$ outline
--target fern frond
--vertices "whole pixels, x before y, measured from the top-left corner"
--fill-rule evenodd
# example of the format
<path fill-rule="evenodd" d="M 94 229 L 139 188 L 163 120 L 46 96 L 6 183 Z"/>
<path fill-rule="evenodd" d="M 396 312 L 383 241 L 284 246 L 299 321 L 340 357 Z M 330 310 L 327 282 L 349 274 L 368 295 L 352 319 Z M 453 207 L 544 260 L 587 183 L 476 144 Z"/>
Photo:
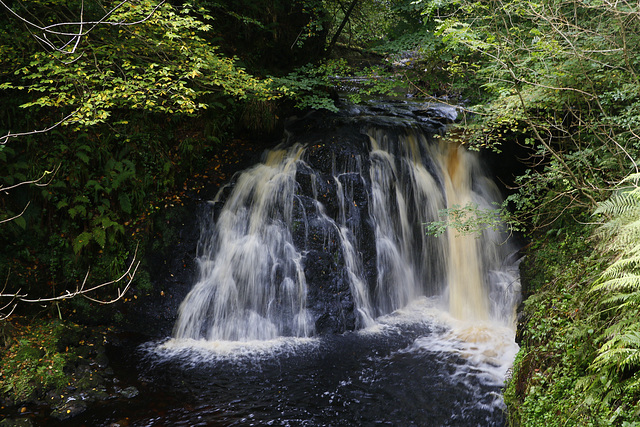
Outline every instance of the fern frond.
<path fill-rule="evenodd" d="M 619 396 L 623 394 L 625 389 L 625 384 L 621 383 L 617 383 L 613 382 L 611 385 L 608 392 L 604 395 L 603 402 L 606 406 L 620 397 Z"/>
<path fill-rule="evenodd" d="M 632 271 L 640 269 L 640 253 L 630 251 L 624 254 L 625 256 L 616 261 L 612 264 L 602 273 L 601 278 L 610 278 L 619 277 L 624 274 Z"/>
<path fill-rule="evenodd" d="M 628 395 L 635 394 L 637 395 L 640 390 L 640 371 L 636 373 L 630 378 L 626 382 L 626 392 Z"/>
<path fill-rule="evenodd" d="M 603 215 L 613 217 L 624 215 L 632 212 L 636 212 L 640 211 L 640 192 L 633 190 L 625 189 L 613 195 L 608 199 L 600 203 L 592 215 Z"/>
<path fill-rule="evenodd" d="M 598 379 L 597 375 L 595 375 L 591 374 L 591 375 L 588 374 L 578 378 L 575 384 L 575 389 L 579 391 L 586 391 L 593 388 L 594 383 L 596 383 Z"/>
<path fill-rule="evenodd" d="M 635 216 L 628 218 L 629 220 L 621 225 L 621 233 L 626 234 L 624 235 L 630 234 L 633 236 L 637 236 L 640 232 L 640 214 Z M 636 239 L 635 244 L 640 243 L 640 239 Z M 622 235 L 617 237 L 623 237 Z"/>
<path fill-rule="evenodd" d="M 597 230 L 593 237 L 601 239 L 600 247 L 603 252 L 611 251 L 618 258 L 607 267 L 592 285 L 589 292 L 602 292 L 598 296 L 603 304 L 614 309 L 606 311 L 610 324 L 598 340 L 602 344 L 590 366 L 590 371 L 593 375 L 586 377 L 580 387 L 587 387 L 590 394 L 601 397 L 605 404 L 615 401 L 633 388 L 640 386 L 640 375 L 634 375 L 640 369 L 640 282 L 640 188 L 637 184 L 640 180 L 640 173 L 628 175 L 621 183 L 628 185 L 597 206 L 593 215 L 601 215 L 609 218 Z M 624 378 L 630 371 L 634 373 L 631 378 Z"/>
<path fill-rule="evenodd" d="M 640 215 L 631 219 L 631 222 L 624 222 L 620 217 L 620 224 L 616 225 L 615 230 L 611 228 L 611 234 L 605 233 L 601 233 L 602 236 L 608 236 L 613 237 L 611 241 L 606 243 L 606 247 L 610 250 L 618 251 L 623 250 L 631 246 L 638 245 L 640 242 Z"/>
<path fill-rule="evenodd" d="M 640 349 L 626 348 L 612 348 L 612 349 L 605 351 L 595 358 L 591 366 L 594 370 L 607 370 L 613 372 L 619 372 L 626 368 L 634 368 L 634 369 L 640 365 Z"/>
<path fill-rule="evenodd" d="M 616 277 L 611 278 L 607 280 L 601 281 L 602 277 L 596 281 L 590 290 L 590 292 L 604 291 L 615 292 L 635 292 L 640 291 L 640 275 L 636 274 L 623 272 Z"/>
<path fill-rule="evenodd" d="M 634 330 L 628 330 L 623 333 L 615 336 L 602 346 L 601 351 L 608 351 L 614 348 L 614 346 L 620 346 L 620 348 L 632 348 L 640 351 L 640 331 Z M 640 328 L 640 323 L 636 323 L 635 326 Z"/>
<path fill-rule="evenodd" d="M 633 293 L 623 293 L 615 294 L 606 298 L 602 300 L 602 304 L 606 306 L 617 306 L 618 308 L 629 307 L 640 307 L 640 292 L 635 292 Z"/>
<path fill-rule="evenodd" d="M 604 337 L 608 337 L 609 340 L 616 336 L 623 334 L 629 330 L 634 330 L 634 328 L 637 328 L 638 320 L 638 313 L 637 309 L 635 310 L 629 310 L 625 311 L 621 317 L 614 323 L 604 330 Z"/>
<path fill-rule="evenodd" d="M 600 354 L 596 357 L 591 365 L 593 369 L 603 369 L 612 372 L 619 372 L 628 368 L 634 370 L 640 367 L 640 331 L 637 329 L 640 328 L 640 323 L 637 322 L 632 326 L 633 330 L 628 330 L 621 334 L 615 335 L 602 346 L 599 351 Z"/>
<path fill-rule="evenodd" d="M 624 246 L 634 245 L 640 242 L 640 208 L 638 211 L 628 212 L 623 215 L 613 217 L 596 229 L 594 233 L 594 237 L 604 242 L 605 249 L 614 250 L 617 248 L 624 248 Z M 623 244 L 624 240 L 628 242 L 626 245 Z"/>
<path fill-rule="evenodd" d="M 623 179 L 620 183 L 620 184 L 629 182 L 633 182 L 634 187 L 638 187 L 638 183 L 640 182 L 640 173 L 632 173 Z"/>

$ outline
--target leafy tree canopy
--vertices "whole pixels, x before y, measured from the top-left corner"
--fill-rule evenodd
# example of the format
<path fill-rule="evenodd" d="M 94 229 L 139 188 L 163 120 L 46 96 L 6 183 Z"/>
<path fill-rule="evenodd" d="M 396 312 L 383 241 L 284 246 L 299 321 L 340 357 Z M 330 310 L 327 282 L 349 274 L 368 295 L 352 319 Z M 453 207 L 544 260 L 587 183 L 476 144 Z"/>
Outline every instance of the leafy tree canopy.
<path fill-rule="evenodd" d="M 190 114 L 208 107 L 202 98 L 214 92 L 222 92 L 240 99 L 249 97 L 266 98 L 272 96 L 267 81 L 257 79 L 238 67 L 233 59 L 219 54 L 217 47 L 206 41 L 205 36 L 212 26 L 202 22 L 209 18 L 204 9 L 193 10 L 187 5 L 177 8 L 165 3 L 159 5 L 151 1 L 105 4 L 93 11 L 94 20 L 85 12 L 83 17 L 75 17 L 93 22 L 108 14 L 107 18 L 83 36 L 68 36 L 44 51 L 34 46 L 34 40 L 17 50 L 10 45 L 16 34 L 5 32 L 4 46 L 8 54 L 3 56 L 2 69 L 13 73 L 14 77 L 0 85 L 0 90 L 26 91 L 30 100 L 20 107 L 54 108 L 62 115 L 72 114 L 68 123 L 74 123 L 77 128 L 107 121 L 112 112 L 125 109 L 171 114 Z M 74 7 L 65 1 L 59 5 L 48 3 L 47 8 L 28 12 L 47 22 L 59 22 L 66 17 L 56 11 Z M 77 28 L 54 27 L 69 34 L 90 26 L 86 24 Z M 83 7 L 78 2 L 76 11 Z"/>

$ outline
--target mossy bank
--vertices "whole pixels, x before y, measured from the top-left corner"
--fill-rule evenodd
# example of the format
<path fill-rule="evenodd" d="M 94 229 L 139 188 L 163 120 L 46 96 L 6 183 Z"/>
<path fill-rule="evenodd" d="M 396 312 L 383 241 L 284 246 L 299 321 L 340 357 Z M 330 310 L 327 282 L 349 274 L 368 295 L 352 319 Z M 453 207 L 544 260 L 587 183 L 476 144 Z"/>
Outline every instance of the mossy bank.
<path fill-rule="evenodd" d="M 92 403 L 110 399 L 129 399 L 138 395 L 136 387 L 125 385 L 116 377 L 106 354 L 106 346 L 110 329 L 81 326 L 71 322 L 45 318 L 37 319 L 14 318 L 11 323 L 5 321 L 0 327 L 1 335 L 0 363 L 1 415 L 5 418 L 4 425 L 29 425 L 46 416 L 62 421 L 81 413 Z"/>

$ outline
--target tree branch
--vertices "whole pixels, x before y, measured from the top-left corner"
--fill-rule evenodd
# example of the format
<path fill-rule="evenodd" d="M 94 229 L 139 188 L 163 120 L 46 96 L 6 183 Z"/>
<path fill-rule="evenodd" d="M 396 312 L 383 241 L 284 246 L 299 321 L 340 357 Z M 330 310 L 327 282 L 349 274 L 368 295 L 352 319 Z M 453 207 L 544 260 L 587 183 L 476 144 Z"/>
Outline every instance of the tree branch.
<path fill-rule="evenodd" d="M 0 220 L 0 224 L 1 224 L 12 221 L 22 216 L 26 211 L 31 202 L 30 200 L 25 206 L 21 213 L 13 217 L 2 220 Z"/>
<path fill-rule="evenodd" d="M 8 276 L 0 296 L 0 300 L 8 298 L 10 301 L 0 308 L 0 320 L 5 319 L 11 315 L 15 309 L 18 303 L 46 303 L 57 302 L 77 297 L 82 296 L 96 303 L 105 305 L 114 303 L 123 298 L 127 291 L 129 290 L 138 268 L 141 262 L 137 258 L 138 245 L 136 247 L 132 260 L 127 269 L 119 278 L 90 287 L 86 288 L 87 282 L 90 274 L 90 270 L 88 270 L 81 284 L 73 291 L 65 290 L 63 294 L 53 297 L 32 299 L 26 294 L 22 294 L 19 290 L 14 293 L 5 293 L 8 280 Z M 126 281 L 125 287 L 118 287 L 115 297 L 109 300 L 99 300 L 88 295 L 109 285 L 120 283 Z M 11 311 L 6 314 L 2 312 L 11 305 Z"/>
<path fill-rule="evenodd" d="M 47 128 L 39 130 L 35 130 L 26 132 L 18 133 L 13 133 L 9 132 L 3 136 L 0 137 L 0 145 L 5 145 L 11 138 L 15 138 L 25 136 L 37 134 L 44 133 L 48 132 L 60 125 L 64 123 L 77 113 L 77 110 L 76 110 L 59 121 L 53 125 Z"/>
<path fill-rule="evenodd" d="M 337 41 L 344 27 L 349 20 L 351 14 L 353 10 L 358 2 L 358 0 L 352 0 L 348 10 L 347 10 L 343 19 L 341 23 L 333 37 L 327 49 L 327 56 L 331 52 Z"/>
<path fill-rule="evenodd" d="M 6 193 L 9 191 L 21 186 L 24 185 L 34 184 L 39 187 L 44 187 L 49 185 L 52 181 L 60 168 L 61 164 L 59 164 L 54 171 L 45 171 L 41 177 L 35 180 L 25 181 L 19 183 L 8 187 L 4 187 L 0 185 L 0 191 Z M 49 174 L 53 174 L 50 180 L 46 183 L 39 183 L 43 178 Z"/>
<path fill-rule="evenodd" d="M 124 0 L 110 10 L 100 19 L 96 21 L 84 21 L 84 0 L 81 5 L 80 21 L 55 23 L 50 25 L 44 26 L 39 25 L 25 18 L 11 9 L 3 0 L 0 0 L 0 6 L 4 7 L 13 16 L 25 24 L 42 32 L 42 37 L 33 34 L 35 38 L 53 50 L 66 54 L 74 54 L 77 50 L 81 38 L 86 36 L 99 25 L 126 26 L 136 25 L 144 22 L 150 19 L 161 6 L 165 4 L 167 0 L 160 1 L 151 11 L 151 12 L 141 19 L 133 22 L 126 22 L 120 21 L 112 22 L 106 20 L 125 4 L 130 0 Z M 62 47 L 58 47 L 47 38 L 47 34 L 64 37 L 69 37 L 69 39 Z M 61 27 L 79 27 L 78 32 L 57 31 Z M 69 50 L 64 50 L 72 43 L 74 44 L 73 48 Z M 85 26 L 91 26 L 87 30 L 83 30 Z"/>

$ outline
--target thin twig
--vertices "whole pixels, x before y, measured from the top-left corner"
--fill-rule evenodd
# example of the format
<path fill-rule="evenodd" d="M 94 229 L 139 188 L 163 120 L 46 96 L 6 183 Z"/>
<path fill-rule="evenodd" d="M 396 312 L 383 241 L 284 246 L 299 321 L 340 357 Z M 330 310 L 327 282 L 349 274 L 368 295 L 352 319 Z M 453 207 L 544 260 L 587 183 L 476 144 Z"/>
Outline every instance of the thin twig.
<path fill-rule="evenodd" d="M 39 187 L 43 187 L 47 186 L 51 183 L 58 171 L 62 164 L 59 164 L 54 171 L 45 171 L 41 177 L 35 180 L 23 181 L 8 187 L 0 186 L 0 192 L 8 193 L 7 192 L 23 185 L 28 185 L 33 184 Z M 51 173 L 52 175 L 51 179 L 46 183 L 39 183 L 43 178 Z"/>
<path fill-rule="evenodd" d="M 81 38 L 86 36 L 99 25 L 124 26 L 130 26 L 139 24 L 145 22 L 151 18 L 161 6 L 165 4 L 167 0 L 163 0 L 154 7 L 151 12 L 141 19 L 136 21 L 130 22 L 117 21 L 113 22 L 106 20 L 125 4 L 130 0 L 124 0 L 106 13 L 102 18 L 96 21 L 84 21 L 84 2 L 82 2 L 80 16 L 80 21 L 55 23 L 47 26 L 41 26 L 25 18 L 11 9 L 3 0 L 0 0 L 0 5 L 10 12 L 10 13 L 25 24 L 34 28 L 42 32 L 42 37 L 34 35 L 35 38 L 46 45 L 53 50 L 66 54 L 75 54 Z M 56 47 L 47 37 L 48 34 L 70 38 L 62 47 Z M 64 27 L 73 27 L 75 26 L 79 27 L 79 32 L 73 32 L 59 31 L 55 28 Z M 69 50 L 64 49 L 74 42 L 73 48 Z M 83 30 L 85 26 L 90 26 L 87 30 Z"/>
<path fill-rule="evenodd" d="M 12 221 L 22 216 L 25 212 L 29 205 L 30 205 L 31 201 L 29 201 L 24 208 L 21 213 L 13 217 L 2 220 L 0 220 L 0 224 Z"/>
<path fill-rule="evenodd" d="M 64 123 L 68 120 L 78 112 L 77 109 L 70 114 L 65 117 L 53 125 L 47 128 L 39 130 L 29 131 L 30 132 L 14 133 L 9 132 L 5 135 L 0 137 L 0 145 L 4 145 L 8 142 L 10 138 L 14 138 L 31 135 L 49 132 L 58 126 Z"/>

